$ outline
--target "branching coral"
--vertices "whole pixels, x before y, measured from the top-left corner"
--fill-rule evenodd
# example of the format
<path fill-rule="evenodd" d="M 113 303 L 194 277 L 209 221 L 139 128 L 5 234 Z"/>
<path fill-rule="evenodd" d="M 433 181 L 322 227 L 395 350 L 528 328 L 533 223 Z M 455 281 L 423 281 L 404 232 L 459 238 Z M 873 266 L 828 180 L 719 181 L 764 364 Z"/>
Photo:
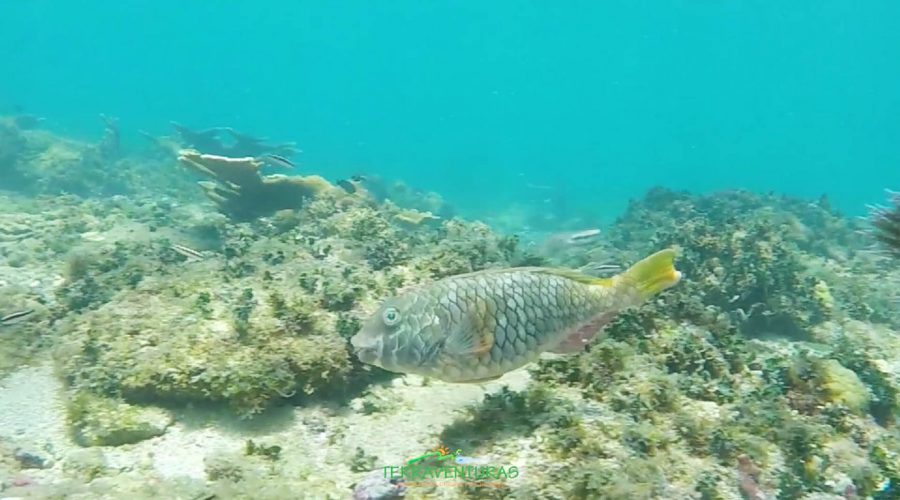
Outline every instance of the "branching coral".
<path fill-rule="evenodd" d="M 309 176 L 259 175 L 264 162 L 251 157 L 235 158 L 205 154 L 192 150 L 181 150 L 178 159 L 185 167 L 214 179 L 214 181 L 200 183 L 205 193 L 224 212 L 239 219 L 250 219 L 284 209 L 298 208 L 320 193 L 338 190 L 320 176 Z"/>

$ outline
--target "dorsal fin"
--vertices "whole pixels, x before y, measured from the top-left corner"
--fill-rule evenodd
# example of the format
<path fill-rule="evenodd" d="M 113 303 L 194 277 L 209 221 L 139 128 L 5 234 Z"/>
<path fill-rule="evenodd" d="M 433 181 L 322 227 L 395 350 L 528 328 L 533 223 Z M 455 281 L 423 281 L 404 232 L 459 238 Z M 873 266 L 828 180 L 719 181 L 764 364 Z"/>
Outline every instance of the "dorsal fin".
<path fill-rule="evenodd" d="M 612 286 L 614 279 L 612 278 L 601 278 L 585 274 L 581 272 L 574 270 L 562 268 L 535 268 L 534 272 L 562 277 L 568 279 L 581 283 L 589 285 L 604 286 Z"/>
<path fill-rule="evenodd" d="M 455 279 L 475 277 L 496 274 L 503 274 L 521 272 L 552 275 L 561 277 L 589 285 L 611 286 L 613 282 L 613 278 L 601 278 L 583 273 L 576 270 L 564 268 L 528 267 L 508 267 L 506 268 L 492 268 L 461 274 L 446 277 L 441 279 Z"/>

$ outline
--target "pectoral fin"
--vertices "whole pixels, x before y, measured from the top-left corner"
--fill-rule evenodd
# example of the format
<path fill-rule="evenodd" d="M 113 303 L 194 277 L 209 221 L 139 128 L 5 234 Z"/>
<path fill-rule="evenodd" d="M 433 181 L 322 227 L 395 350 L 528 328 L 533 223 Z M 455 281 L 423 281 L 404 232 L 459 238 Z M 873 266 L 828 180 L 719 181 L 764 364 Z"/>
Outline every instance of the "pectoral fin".
<path fill-rule="evenodd" d="M 469 355 L 480 356 L 489 353 L 493 346 L 494 340 L 493 333 L 489 330 L 478 325 L 468 324 L 463 324 L 453 330 L 447 340 L 444 346 L 444 353 L 456 356 L 464 356 Z"/>
<path fill-rule="evenodd" d="M 493 330 L 495 325 L 485 319 L 490 316 L 487 303 L 482 301 L 475 304 L 462 321 L 451 330 L 444 347 L 444 353 L 456 356 L 481 356 L 489 354 L 494 344 Z"/>

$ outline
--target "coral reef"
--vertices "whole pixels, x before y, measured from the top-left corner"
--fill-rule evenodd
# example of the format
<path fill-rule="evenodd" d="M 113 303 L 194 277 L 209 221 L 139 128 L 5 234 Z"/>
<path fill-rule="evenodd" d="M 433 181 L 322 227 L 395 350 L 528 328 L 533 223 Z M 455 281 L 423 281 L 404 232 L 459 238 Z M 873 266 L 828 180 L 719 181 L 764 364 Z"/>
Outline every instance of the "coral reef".
<path fill-rule="evenodd" d="M 299 208 L 311 198 L 328 191 L 336 192 L 340 191 L 320 176 L 309 176 L 259 175 L 263 162 L 252 157 L 234 158 L 200 153 L 194 150 L 180 150 L 177 160 L 187 168 L 212 178 L 215 182 L 200 182 L 205 193 L 223 212 L 240 219 L 250 219 L 284 209 Z"/>
<path fill-rule="evenodd" d="M 426 192 L 412 187 L 401 181 L 391 182 L 377 175 L 356 175 L 349 181 L 342 181 L 341 184 L 349 184 L 354 191 L 360 190 L 367 197 L 371 198 L 377 202 L 389 202 L 426 214 L 432 215 L 426 218 L 437 217 L 444 219 L 450 219 L 456 215 L 455 211 L 438 193 Z"/>
<path fill-rule="evenodd" d="M 819 204 L 735 192 L 702 197 L 655 189 L 608 230 L 609 239 L 596 247 L 621 252 L 620 262 L 662 245 L 677 244 L 683 249 L 679 264 L 686 282 L 640 310 L 622 315 L 587 353 L 573 357 L 547 357 L 531 370 L 534 381 L 526 391 L 491 394 L 441 434 L 441 442 L 507 464 L 521 459 L 521 449 L 541 457 L 541 468 L 534 468 L 518 482 L 509 482 L 503 496 L 547 498 L 806 498 L 827 494 L 842 497 L 894 498 L 900 487 L 897 458 L 900 370 L 897 360 L 900 336 L 889 328 L 897 318 L 877 300 L 881 290 L 863 290 L 897 270 L 863 251 L 866 241 L 853 242 L 856 227 Z M 488 489 L 479 488 L 472 495 L 488 495 Z M 886 324 L 863 323 L 878 318 Z M 759 313 L 765 321 L 751 321 Z M 801 337 L 808 342 L 786 342 Z"/>
<path fill-rule="evenodd" d="M 119 176 L 129 196 L 0 196 L 0 312 L 35 311 L 0 328 L 0 373 L 53 359 L 65 401 L 59 431 L 71 447 L 8 441 L 20 424 L 0 427 L 0 493 L 9 497 L 138 498 L 289 498 L 301 491 L 310 498 L 694 498 L 897 498 L 900 481 L 900 338 L 896 294 L 900 277 L 897 260 L 867 251 L 874 239 L 860 238 L 857 225 L 833 212 L 824 198 L 815 202 L 739 192 L 698 196 L 656 188 L 596 237 L 540 255 L 484 224 L 454 218 L 437 198 L 407 204 L 403 188 L 370 181 L 372 196 L 346 192 L 316 177 L 261 177 L 260 151 L 242 150 L 243 159 L 184 152 L 182 164 L 214 181 L 207 189 L 223 213 L 210 210 L 187 180 L 131 176 L 157 161 L 121 152 L 114 119 L 99 146 L 77 143 L 7 121 L 0 122 L 0 139 L 16 146 L 0 166 L 21 174 L 17 191 L 50 193 L 83 174 L 83 193 L 100 195 L 119 182 L 90 179 L 94 172 Z M 509 265 L 622 266 L 666 244 L 680 246 L 684 283 L 641 308 L 621 315 L 585 353 L 573 356 L 546 355 L 539 363 L 482 386 L 462 386 L 391 374 L 356 362 L 346 342 L 382 298 L 403 287 L 454 274 Z M 518 466 L 516 476 L 448 488 L 384 476 L 383 468 L 442 445 L 495 465 Z M 185 131 L 185 141 L 202 144 L 216 134 Z M 243 149 L 262 142 L 237 139 Z"/>
<path fill-rule="evenodd" d="M 674 293 L 670 300 L 680 302 L 678 309 L 689 315 L 709 307 L 729 316 L 745 333 L 756 336 L 775 335 L 799 339 L 808 338 L 810 328 L 839 314 L 859 319 L 872 319 L 874 311 L 886 321 L 898 324 L 896 315 L 881 306 L 885 296 L 882 290 L 849 289 L 838 285 L 846 271 L 861 271 L 864 245 L 857 236 L 858 226 L 830 211 L 825 200 L 813 204 L 781 197 L 753 195 L 741 192 L 727 192 L 697 197 L 656 188 L 645 199 L 634 202 L 608 233 L 608 243 L 631 259 L 650 248 L 675 245 L 682 249 L 680 267 L 690 279 Z"/>
<path fill-rule="evenodd" d="M 510 263 L 516 259 L 515 241 L 498 237 L 483 225 L 451 220 L 434 227 L 423 224 L 412 231 L 394 216 L 404 210 L 326 189 L 298 210 L 286 210 L 246 223 L 223 222 L 210 228 L 215 237 L 207 239 L 202 251 L 179 253 L 175 242 L 198 237 L 197 233 L 154 231 L 144 241 L 99 241 L 94 249 L 70 255 L 61 285 L 54 294 L 58 313 L 66 318 L 56 348 L 60 369 L 72 390 L 106 398 L 123 398 L 127 402 L 222 402 L 249 417 L 279 401 L 301 402 L 306 398 L 334 396 L 386 374 L 358 365 L 349 355 L 346 339 L 356 332 L 361 317 L 394 288 L 434 277 Z M 234 175 L 227 160 L 213 159 L 203 164 L 235 184 L 243 182 L 245 161 Z"/>
<path fill-rule="evenodd" d="M 0 174 L 2 174 L 4 179 L 3 187 L 6 189 L 16 188 L 23 182 L 22 175 L 18 167 L 19 160 L 25 148 L 25 140 L 22 136 L 22 132 L 14 120 L 8 117 L 4 117 L 0 119 Z"/>
<path fill-rule="evenodd" d="M 66 193 L 85 197 L 138 196 L 152 189 L 157 194 L 163 193 L 183 195 L 189 187 L 189 182 L 170 168 L 150 159 L 123 155 L 120 149 L 120 135 L 116 119 L 101 114 L 105 132 L 101 140 L 94 144 L 63 138 L 45 130 L 19 126 L 19 121 L 8 117 L 0 117 L 0 172 L 4 180 L 0 188 L 33 195 Z"/>

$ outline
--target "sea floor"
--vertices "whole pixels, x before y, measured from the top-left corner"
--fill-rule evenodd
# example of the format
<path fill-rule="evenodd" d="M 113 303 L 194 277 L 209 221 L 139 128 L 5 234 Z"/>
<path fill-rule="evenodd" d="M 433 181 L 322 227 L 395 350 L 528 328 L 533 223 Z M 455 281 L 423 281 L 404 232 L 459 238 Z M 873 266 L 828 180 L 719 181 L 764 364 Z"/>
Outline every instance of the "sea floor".
<path fill-rule="evenodd" d="M 515 391 L 523 389 L 529 382 L 528 371 L 521 370 L 508 374 L 501 379 L 482 384 L 450 384 L 424 381 L 421 377 L 410 375 L 397 378 L 380 388 L 380 393 L 391 410 L 368 413 L 363 409 L 364 397 L 357 398 L 343 408 L 285 406 L 271 410 L 252 420 L 243 420 L 213 408 L 184 408 L 175 410 L 175 422 L 163 435 L 133 444 L 111 447 L 82 448 L 67 433 L 65 406 L 66 390 L 48 361 L 16 370 L 0 381 L 0 443 L 21 453 L 33 454 L 45 462 L 41 467 L 25 469 L 14 477 L 0 478 L 7 485 L 27 483 L 27 487 L 8 489 L 0 499 L 54 497 L 61 494 L 68 498 L 100 498 L 98 489 L 88 487 L 92 477 L 79 484 L 71 471 L 84 467 L 84 462 L 104 464 L 100 483 L 114 489 L 127 486 L 128 490 L 139 490 L 142 482 L 149 484 L 186 479 L 205 482 L 216 460 L 242 456 L 249 439 L 264 445 L 281 446 L 280 469 L 303 477 L 299 484 L 328 483 L 321 493 L 330 497 L 334 491 L 344 490 L 349 499 L 354 484 L 367 474 L 351 468 L 357 449 L 364 450 L 367 462 L 374 470 L 400 464 L 431 449 L 441 431 L 455 420 L 467 406 L 480 402 L 484 396 L 506 386 Z M 452 491 L 430 489 L 427 494 L 411 488 L 406 498 L 455 496 Z"/>

